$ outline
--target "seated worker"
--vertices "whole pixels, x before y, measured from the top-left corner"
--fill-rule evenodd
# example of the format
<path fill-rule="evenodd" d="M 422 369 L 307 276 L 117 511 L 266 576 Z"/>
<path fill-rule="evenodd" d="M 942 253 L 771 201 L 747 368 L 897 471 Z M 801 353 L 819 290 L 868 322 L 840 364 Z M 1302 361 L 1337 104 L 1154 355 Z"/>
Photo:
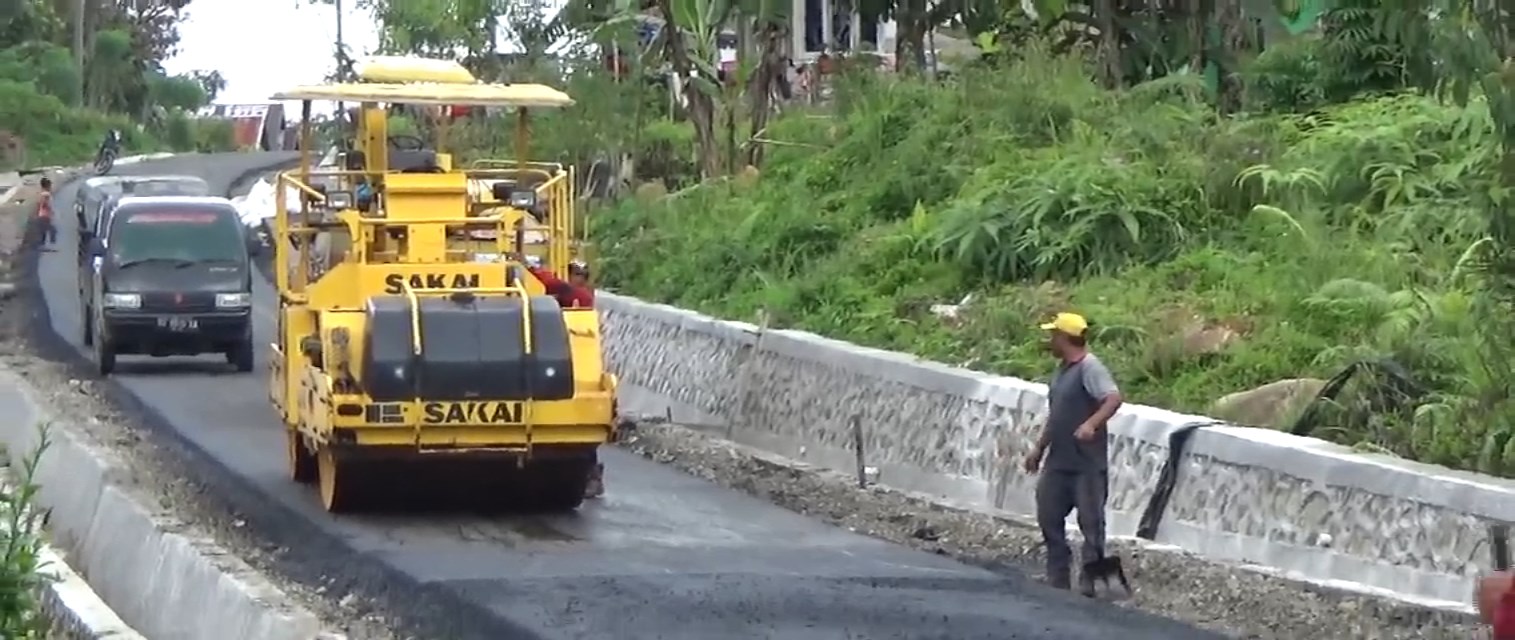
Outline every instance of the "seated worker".
<path fill-rule="evenodd" d="M 564 309 L 593 308 L 593 291 L 589 283 L 589 270 L 587 264 L 579 260 L 571 261 L 568 268 L 569 279 L 565 282 L 550 271 L 541 266 L 539 258 L 528 257 L 526 264 L 527 270 L 540 280 L 548 293 L 556 298 Z"/>

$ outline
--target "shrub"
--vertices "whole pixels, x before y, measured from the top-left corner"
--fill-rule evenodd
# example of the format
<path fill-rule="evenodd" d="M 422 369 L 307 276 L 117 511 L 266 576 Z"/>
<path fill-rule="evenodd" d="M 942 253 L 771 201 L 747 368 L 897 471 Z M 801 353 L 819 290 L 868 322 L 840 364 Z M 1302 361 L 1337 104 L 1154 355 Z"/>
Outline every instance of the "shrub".
<path fill-rule="evenodd" d="M 591 219 L 604 283 L 638 296 L 748 321 L 757 319 L 990 371 L 1037 379 L 1050 367 L 1035 322 L 1054 311 L 1073 307 L 1096 322 L 1095 343 L 1134 401 L 1202 413 L 1226 394 L 1289 378 L 1330 376 L 1358 359 L 1390 357 L 1411 369 L 1428 395 L 1391 407 L 1362 385 L 1363 411 L 1340 412 L 1320 435 L 1441 464 L 1498 470 L 1515 459 L 1515 439 L 1467 418 L 1472 400 L 1494 392 L 1471 337 L 1473 282 L 1462 277 L 1464 257 L 1483 232 L 1480 210 L 1498 191 L 1494 135 L 1484 105 L 1452 106 L 1414 94 L 1387 95 L 1324 107 L 1310 81 L 1310 50 L 1270 50 L 1249 72 L 1254 108 L 1272 113 L 1222 119 L 1203 103 L 1197 78 L 1173 76 L 1115 94 L 1096 87 L 1082 59 L 1052 55 L 1033 47 L 991 66 L 968 68 L 947 83 L 869 75 L 839 79 L 831 113 L 787 113 L 768 129 L 774 143 L 758 183 L 712 182 L 654 202 L 629 200 Z M 953 320 L 937 317 L 931 306 L 955 303 L 972 294 Z M 1282 112 L 1290 104 L 1312 106 L 1309 114 Z"/>
<path fill-rule="evenodd" d="M 0 546 L 0 637 L 19 639 L 39 639 L 47 637 L 47 625 L 39 606 L 38 594 L 51 580 L 42 561 L 44 515 L 36 505 L 37 486 L 34 481 L 37 468 L 48 445 L 47 426 L 39 426 L 40 447 L 26 456 L 14 477 L 8 479 L 0 493 L 0 525 L 7 533 L 4 546 Z"/>
<path fill-rule="evenodd" d="M 127 148 L 137 152 L 156 149 L 158 144 L 128 120 L 118 116 L 108 116 L 92 111 L 68 106 L 55 96 L 39 93 L 31 83 L 0 79 L 0 130 L 9 131 L 23 139 L 26 146 L 26 163 L 33 166 L 70 164 L 87 160 L 93 157 L 106 131 L 114 126 L 124 132 Z"/>

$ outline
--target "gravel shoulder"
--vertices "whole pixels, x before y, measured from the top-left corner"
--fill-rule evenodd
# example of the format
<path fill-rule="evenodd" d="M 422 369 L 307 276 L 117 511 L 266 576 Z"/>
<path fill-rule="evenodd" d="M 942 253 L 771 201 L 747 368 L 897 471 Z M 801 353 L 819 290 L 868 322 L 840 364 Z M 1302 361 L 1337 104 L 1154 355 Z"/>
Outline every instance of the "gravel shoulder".
<path fill-rule="evenodd" d="M 1041 536 L 1031 523 L 952 508 L 882 487 L 857 488 L 856 479 L 785 459 L 684 426 L 642 420 L 619 442 L 622 447 L 700 478 L 771 501 L 779 506 L 853 531 L 1004 572 L 1041 576 Z M 1132 597 L 1112 601 L 1112 606 L 1128 607 L 1187 622 L 1234 637 L 1264 639 L 1459 639 L 1486 637 L 1487 633 L 1472 615 L 1424 608 L 1382 598 L 1324 588 L 1209 560 L 1179 551 L 1139 546 L 1130 541 L 1113 540 L 1112 551 L 1121 555 L 1135 591 Z M 615 492 L 615 477 L 607 477 L 607 492 Z"/>
<path fill-rule="evenodd" d="M 108 391 L 67 363 L 52 360 L 36 329 L 48 325 L 36 300 L 41 296 L 28 272 L 36 263 L 19 249 L 26 219 L 35 206 L 35 180 L 31 181 L 8 203 L 0 206 L 0 288 L 11 289 L 0 305 L 0 362 L 31 382 L 37 393 L 51 408 L 55 420 L 51 429 L 65 429 L 113 452 L 129 465 L 132 473 L 122 488 L 146 504 L 155 504 L 174 513 L 179 521 L 165 525 L 190 537 L 211 540 L 256 569 L 263 577 L 321 618 L 328 630 L 345 634 L 351 640 L 397 640 L 407 637 L 389 629 L 393 624 L 370 604 L 353 595 L 331 592 L 326 586 L 297 583 L 283 577 L 278 569 L 281 556 L 287 551 L 260 540 L 243 519 L 197 480 L 197 471 L 185 463 L 190 453 L 143 427 L 138 419 L 119 410 L 110 400 Z M 59 237 L 58 251 L 73 251 L 71 239 Z M 63 184 L 69 176 L 54 174 L 54 183 Z"/>

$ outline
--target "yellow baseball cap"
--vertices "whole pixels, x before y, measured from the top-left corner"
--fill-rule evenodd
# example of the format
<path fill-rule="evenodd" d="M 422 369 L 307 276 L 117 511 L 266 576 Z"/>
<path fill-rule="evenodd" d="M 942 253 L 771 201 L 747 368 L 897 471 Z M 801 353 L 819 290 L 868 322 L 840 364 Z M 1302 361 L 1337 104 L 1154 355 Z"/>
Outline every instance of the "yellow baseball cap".
<path fill-rule="evenodd" d="M 1072 336 L 1083 336 L 1088 327 L 1088 322 L 1083 316 L 1072 313 L 1058 313 L 1051 322 L 1039 325 L 1042 330 L 1057 331 Z"/>

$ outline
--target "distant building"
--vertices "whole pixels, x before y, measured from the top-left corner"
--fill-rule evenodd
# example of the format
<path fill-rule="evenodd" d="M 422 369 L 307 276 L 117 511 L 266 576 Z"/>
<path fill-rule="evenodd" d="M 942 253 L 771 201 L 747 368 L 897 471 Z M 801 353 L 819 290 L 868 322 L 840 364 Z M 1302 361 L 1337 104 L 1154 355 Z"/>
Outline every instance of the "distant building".
<path fill-rule="evenodd" d="M 791 0 L 791 58 L 798 63 L 814 62 L 823 52 L 831 54 L 868 51 L 892 56 L 895 46 L 896 30 L 893 20 L 867 19 L 856 10 L 853 3 L 846 0 Z"/>
<path fill-rule="evenodd" d="M 266 103 L 262 104 L 214 104 L 203 108 L 197 113 L 197 117 L 212 119 L 226 119 L 232 122 L 234 144 L 240 149 L 251 149 L 268 151 L 285 149 L 287 145 L 285 139 L 286 122 L 283 105 L 279 103 Z"/>

